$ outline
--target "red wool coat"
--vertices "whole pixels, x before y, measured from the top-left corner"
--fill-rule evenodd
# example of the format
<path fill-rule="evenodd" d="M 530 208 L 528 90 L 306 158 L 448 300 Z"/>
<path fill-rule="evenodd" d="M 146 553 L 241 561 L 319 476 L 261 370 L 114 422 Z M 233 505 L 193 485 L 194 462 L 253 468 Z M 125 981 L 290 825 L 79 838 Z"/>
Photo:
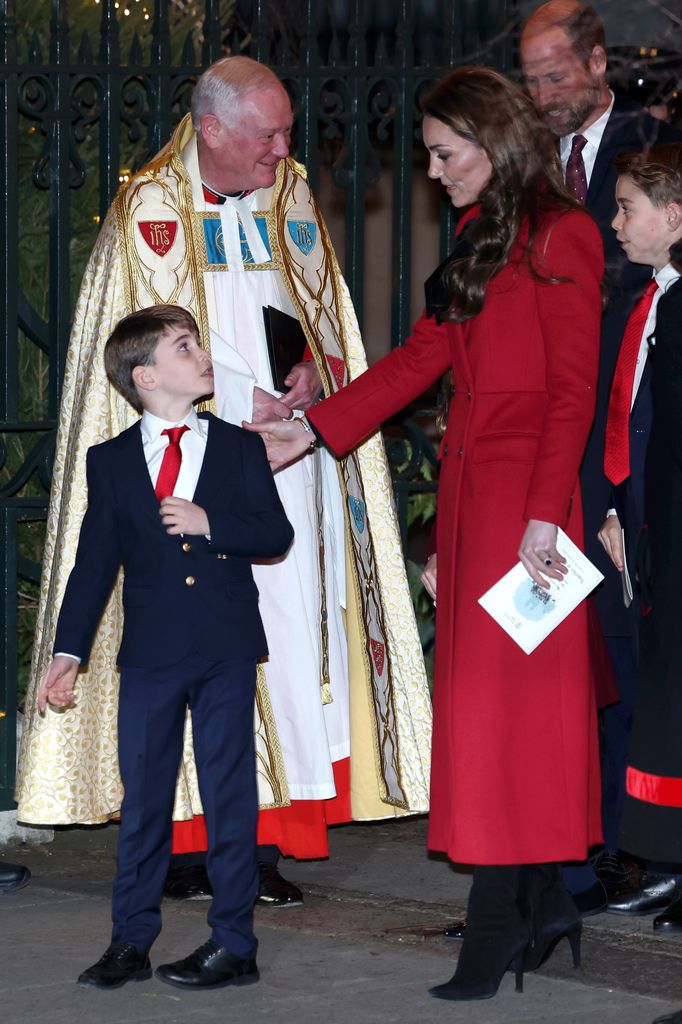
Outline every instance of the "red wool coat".
<path fill-rule="evenodd" d="M 602 245 L 598 230 L 587 213 L 573 212 L 546 217 L 535 241 L 536 264 L 553 283 L 535 280 L 517 245 L 503 271 L 489 283 L 482 313 L 460 326 L 421 317 L 404 347 L 393 351 L 348 387 L 310 411 L 310 418 L 337 456 L 349 450 L 452 366 L 456 391 L 450 407 L 439 486 L 437 532 L 438 574 L 433 745 L 429 845 L 461 863 L 514 864 L 585 858 L 589 846 L 601 841 L 599 769 L 594 688 L 589 655 L 587 614 L 584 603 L 528 657 L 476 602 L 518 559 L 517 552 L 528 518 L 558 523 L 581 548 L 583 532 L 578 470 L 594 411 L 601 309 Z"/>

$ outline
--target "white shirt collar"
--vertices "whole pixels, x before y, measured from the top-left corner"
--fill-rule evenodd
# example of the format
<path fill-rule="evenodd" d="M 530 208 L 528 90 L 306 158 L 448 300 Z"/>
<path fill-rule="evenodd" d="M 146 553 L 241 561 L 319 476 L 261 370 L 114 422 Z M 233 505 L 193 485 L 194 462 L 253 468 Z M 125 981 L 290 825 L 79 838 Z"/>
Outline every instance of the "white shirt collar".
<path fill-rule="evenodd" d="M 671 263 L 668 263 L 660 270 L 653 275 L 656 282 L 661 291 L 664 292 L 680 277 L 680 274 Z"/>
<path fill-rule="evenodd" d="M 200 436 L 203 436 L 200 421 L 195 407 L 191 406 L 190 410 L 184 418 L 177 422 L 167 421 L 154 415 L 147 410 L 144 410 L 141 421 L 141 428 L 143 441 L 148 442 L 152 442 L 159 439 L 164 429 L 168 429 L 175 426 L 186 425 L 192 430 Z"/>

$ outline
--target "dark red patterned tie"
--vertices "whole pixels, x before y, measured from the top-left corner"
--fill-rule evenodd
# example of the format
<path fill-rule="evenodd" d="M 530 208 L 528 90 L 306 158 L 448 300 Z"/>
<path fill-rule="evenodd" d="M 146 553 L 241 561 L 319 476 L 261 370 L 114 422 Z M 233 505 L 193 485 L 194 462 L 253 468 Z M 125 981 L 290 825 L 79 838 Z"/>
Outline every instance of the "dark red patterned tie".
<path fill-rule="evenodd" d="M 571 152 L 568 159 L 566 170 L 566 184 L 580 203 L 585 204 L 588 190 L 586 174 L 582 153 L 583 149 L 587 142 L 586 138 L 579 134 L 573 136 Z"/>
<path fill-rule="evenodd" d="M 629 423 L 636 366 L 644 329 L 658 285 L 653 278 L 633 309 L 627 322 L 620 348 L 610 392 L 606 429 L 604 459 L 604 474 L 616 486 L 630 475 L 629 449 Z"/>
<path fill-rule="evenodd" d="M 155 495 L 159 502 L 165 497 L 171 496 L 176 484 L 182 460 L 182 454 L 180 444 L 180 439 L 185 432 L 190 429 L 187 424 L 162 430 L 162 435 L 168 435 L 169 441 L 164 453 L 155 489 Z"/>

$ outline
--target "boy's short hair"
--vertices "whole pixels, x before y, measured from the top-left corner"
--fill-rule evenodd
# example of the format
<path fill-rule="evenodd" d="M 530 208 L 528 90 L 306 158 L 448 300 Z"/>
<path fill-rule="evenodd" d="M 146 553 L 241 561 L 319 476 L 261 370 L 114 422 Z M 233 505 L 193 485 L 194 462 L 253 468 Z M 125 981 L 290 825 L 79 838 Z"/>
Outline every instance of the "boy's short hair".
<path fill-rule="evenodd" d="M 619 174 L 628 176 L 647 197 L 654 206 L 662 207 L 671 202 L 682 203 L 682 142 L 657 145 L 646 151 L 619 154 L 614 161 Z"/>
<path fill-rule="evenodd" d="M 109 381 L 138 412 L 142 413 L 144 408 L 132 376 L 133 368 L 153 364 L 155 350 L 162 335 L 171 327 L 185 328 L 199 338 L 199 330 L 192 314 L 178 305 L 159 304 L 135 312 L 121 319 L 107 341 L 104 350 L 104 366 Z"/>

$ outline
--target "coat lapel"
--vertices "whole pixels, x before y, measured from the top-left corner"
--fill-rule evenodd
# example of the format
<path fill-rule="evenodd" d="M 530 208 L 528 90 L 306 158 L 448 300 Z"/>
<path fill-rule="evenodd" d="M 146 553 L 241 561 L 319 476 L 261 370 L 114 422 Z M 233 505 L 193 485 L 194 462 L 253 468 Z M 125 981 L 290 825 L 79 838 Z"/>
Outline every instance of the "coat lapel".
<path fill-rule="evenodd" d="M 122 470 L 118 477 L 125 483 L 125 489 L 133 495 L 132 499 L 141 509 L 146 514 L 152 514 L 158 521 L 158 504 L 145 458 L 140 421 L 120 435 L 121 444 L 120 455 L 123 463 Z"/>
<path fill-rule="evenodd" d="M 221 447 L 218 435 L 219 421 L 209 413 L 200 413 L 199 417 L 208 422 L 209 426 L 205 451 L 201 469 L 192 501 L 203 508 L 206 501 L 216 489 L 221 480 L 225 476 L 226 466 L 220 462 L 222 458 L 224 464 L 225 448 Z"/>
<path fill-rule="evenodd" d="M 605 179 L 611 171 L 614 157 L 625 149 L 631 144 L 633 151 L 641 149 L 655 141 L 647 137 L 644 111 L 636 106 L 617 98 L 603 133 L 590 180 L 588 191 L 588 207 L 599 193 Z"/>

